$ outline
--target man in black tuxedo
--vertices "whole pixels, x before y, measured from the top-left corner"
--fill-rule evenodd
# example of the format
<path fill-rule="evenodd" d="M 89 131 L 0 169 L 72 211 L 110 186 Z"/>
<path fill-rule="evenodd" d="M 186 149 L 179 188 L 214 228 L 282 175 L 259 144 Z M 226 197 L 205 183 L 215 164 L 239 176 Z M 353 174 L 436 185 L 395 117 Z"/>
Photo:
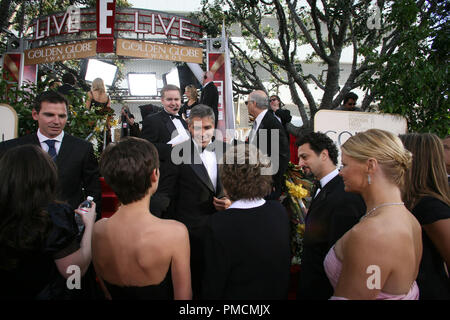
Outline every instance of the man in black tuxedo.
<path fill-rule="evenodd" d="M 175 192 L 174 207 L 174 218 L 185 224 L 189 232 L 191 248 L 191 264 L 192 282 L 194 297 L 199 297 L 201 277 L 203 273 L 203 255 L 202 240 L 208 218 L 217 211 L 225 210 L 231 203 L 229 199 L 225 197 L 218 171 L 218 167 L 226 148 L 226 144 L 221 141 L 212 141 L 214 133 L 214 113 L 208 106 L 200 104 L 192 108 L 190 113 L 188 127 L 192 138 L 174 148 L 172 158 L 175 165 L 176 178 L 173 182 Z"/>
<path fill-rule="evenodd" d="M 299 277 L 299 285 L 296 299 L 329 299 L 333 294 L 333 289 L 325 273 L 323 263 L 326 255 L 335 242 L 354 226 L 365 213 L 366 208 L 362 198 L 358 195 L 345 192 L 343 182 L 336 167 L 338 155 L 337 148 L 331 139 L 323 133 L 312 132 L 297 139 L 299 163 L 305 170 L 312 172 L 321 185 L 311 193 L 313 198 L 306 217 L 303 247 Z"/>
<path fill-rule="evenodd" d="M 159 217 L 169 218 L 170 214 L 168 211 L 172 196 L 171 184 L 174 177 L 171 160 L 172 146 L 190 138 L 187 132 L 187 124 L 178 114 L 181 104 L 181 91 L 177 86 L 168 84 L 162 88 L 161 95 L 161 102 L 163 106 L 163 110 L 155 114 L 151 114 L 146 117 L 143 122 L 141 137 L 149 141 L 154 144 L 158 151 L 160 163 L 160 177 L 158 189 L 152 197 L 150 211 L 155 215 Z M 172 141 L 176 136 L 178 141 Z M 168 142 L 173 142 L 173 144 L 168 144 Z"/>
<path fill-rule="evenodd" d="M 204 72 L 203 81 L 203 86 L 201 92 L 200 104 L 206 105 L 212 108 L 215 116 L 215 120 L 214 125 L 217 129 L 218 115 L 218 101 L 219 97 L 217 88 L 213 81 L 214 74 L 210 71 Z"/>
<path fill-rule="evenodd" d="M 289 145 L 289 140 L 281 123 L 276 119 L 272 113 L 268 112 L 269 104 L 269 100 L 267 95 L 264 91 L 259 90 L 251 92 L 246 103 L 249 114 L 255 119 L 252 130 L 250 132 L 248 142 L 253 144 L 266 155 L 270 157 L 273 169 L 273 191 L 265 200 L 277 200 L 281 195 L 283 189 L 284 179 L 284 174 L 287 168 L 290 156 Z"/>
<path fill-rule="evenodd" d="M 95 202 L 97 206 L 97 220 L 101 215 L 101 186 L 99 180 L 98 162 L 94 154 L 92 144 L 88 142 L 70 135 L 63 131 L 67 121 L 68 116 L 67 109 L 67 101 L 65 97 L 53 91 L 48 91 L 41 94 L 38 98 L 35 106 L 32 111 L 32 118 L 38 122 L 38 132 L 5 142 L 0 144 L 0 155 L 8 149 L 18 145 L 33 144 L 38 145 L 50 155 L 56 163 L 58 170 L 58 200 L 65 201 L 69 203 L 74 209 L 78 207 L 81 202 L 85 200 L 87 196 L 93 196 Z"/>

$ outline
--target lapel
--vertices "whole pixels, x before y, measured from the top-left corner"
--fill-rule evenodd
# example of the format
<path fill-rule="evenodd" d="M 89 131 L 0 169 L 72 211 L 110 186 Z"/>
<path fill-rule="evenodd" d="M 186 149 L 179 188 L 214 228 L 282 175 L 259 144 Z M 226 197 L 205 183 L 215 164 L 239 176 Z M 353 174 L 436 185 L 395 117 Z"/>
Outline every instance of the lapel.
<path fill-rule="evenodd" d="M 162 110 L 161 113 L 161 118 L 165 125 L 169 133 L 170 138 L 171 137 L 173 132 L 174 130 L 175 132 L 176 128 L 173 122 L 170 117 L 170 116 L 166 111 Z M 180 119 L 181 122 L 184 128 L 187 129 L 187 123 L 182 119 Z"/>
<path fill-rule="evenodd" d="M 169 134 L 169 137 L 171 137 L 173 132 L 174 130 L 175 132 L 176 128 L 171 119 L 168 113 L 164 110 L 162 110 L 161 113 L 161 118 L 167 129 Z"/>
<path fill-rule="evenodd" d="M 59 152 L 56 158 L 56 163 L 58 168 L 61 168 L 65 166 L 63 164 L 68 162 L 71 154 L 72 148 L 73 147 L 70 140 L 70 136 L 66 133 L 65 133 L 63 138 Z"/>
<path fill-rule="evenodd" d="M 319 207 L 322 204 L 326 204 L 327 202 L 326 201 L 329 193 L 331 193 L 339 184 L 341 180 L 340 176 L 338 175 L 335 177 L 325 185 L 325 187 L 321 189 L 317 196 L 312 200 L 310 207 L 308 211 L 310 212 L 315 208 Z"/>

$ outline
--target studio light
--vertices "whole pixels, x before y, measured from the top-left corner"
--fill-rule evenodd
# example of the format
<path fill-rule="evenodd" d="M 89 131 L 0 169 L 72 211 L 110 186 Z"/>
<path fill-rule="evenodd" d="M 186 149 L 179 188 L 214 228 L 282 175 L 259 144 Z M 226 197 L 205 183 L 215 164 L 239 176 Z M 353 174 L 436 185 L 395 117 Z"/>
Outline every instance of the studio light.
<path fill-rule="evenodd" d="M 96 78 L 101 78 L 106 86 L 112 86 L 118 69 L 115 65 L 94 59 L 89 59 L 88 61 L 86 73 L 85 78 L 86 81 L 92 81 Z"/>
<path fill-rule="evenodd" d="M 175 67 L 171 69 L 170 72 L 163 75 L 164 84 L 166 85 L 169 84 L 175 85 L 178 87 L 180 87 L 180 82 L 178 69 L 179 68 Z"/>
<path fill-rule="evenodd" d="M 130 95 L 137 96 L 157 96 L 157 86 L 156 73 L 128 73 L 128 81 L 129 91 Z"/>

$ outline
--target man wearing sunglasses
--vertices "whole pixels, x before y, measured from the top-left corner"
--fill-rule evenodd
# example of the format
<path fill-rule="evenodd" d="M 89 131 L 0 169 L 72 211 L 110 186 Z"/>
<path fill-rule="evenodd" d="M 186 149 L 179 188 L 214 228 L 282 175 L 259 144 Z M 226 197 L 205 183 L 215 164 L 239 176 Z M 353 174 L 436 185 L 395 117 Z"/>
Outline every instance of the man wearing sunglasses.
<path fill-rule="evenodd" d="M 351 92 L 350 92 L 346 94 L 343 101 L 343 105 L 336 108 L 335 109 L 335 110 L 350 111 L 357 111 L 362 112 L 361 108 L 357 107 L 356 106 L 356 102 L 358 98 L 358 97 L 355 93 Z"/>

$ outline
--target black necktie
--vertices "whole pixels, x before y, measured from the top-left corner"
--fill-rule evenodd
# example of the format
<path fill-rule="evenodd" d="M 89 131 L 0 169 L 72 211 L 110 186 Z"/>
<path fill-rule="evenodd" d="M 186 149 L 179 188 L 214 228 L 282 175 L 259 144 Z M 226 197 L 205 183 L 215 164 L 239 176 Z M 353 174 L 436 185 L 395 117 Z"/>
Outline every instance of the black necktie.
<path fill-rule="evenodd" d="M 173 120 L 175 118 L 181 120 L 181 116 L 177 115 L 169 114 L 170 118 Z"/>
<path fill-rule="evenodd" d="M 321 185 L 319 180 L 315 180 L 314 183 L 311 196 L 313 197 L 311 198 L 314 198 L 317 192 L 317 190 L 321 189 Z"/>
<path fill-rule="evenodd" d="M 48 153 L 54 162 L 57 155 L 55 145 L 56 140 L 45 140 L 47 141 L 43 141 L 49 146 Z"/>

